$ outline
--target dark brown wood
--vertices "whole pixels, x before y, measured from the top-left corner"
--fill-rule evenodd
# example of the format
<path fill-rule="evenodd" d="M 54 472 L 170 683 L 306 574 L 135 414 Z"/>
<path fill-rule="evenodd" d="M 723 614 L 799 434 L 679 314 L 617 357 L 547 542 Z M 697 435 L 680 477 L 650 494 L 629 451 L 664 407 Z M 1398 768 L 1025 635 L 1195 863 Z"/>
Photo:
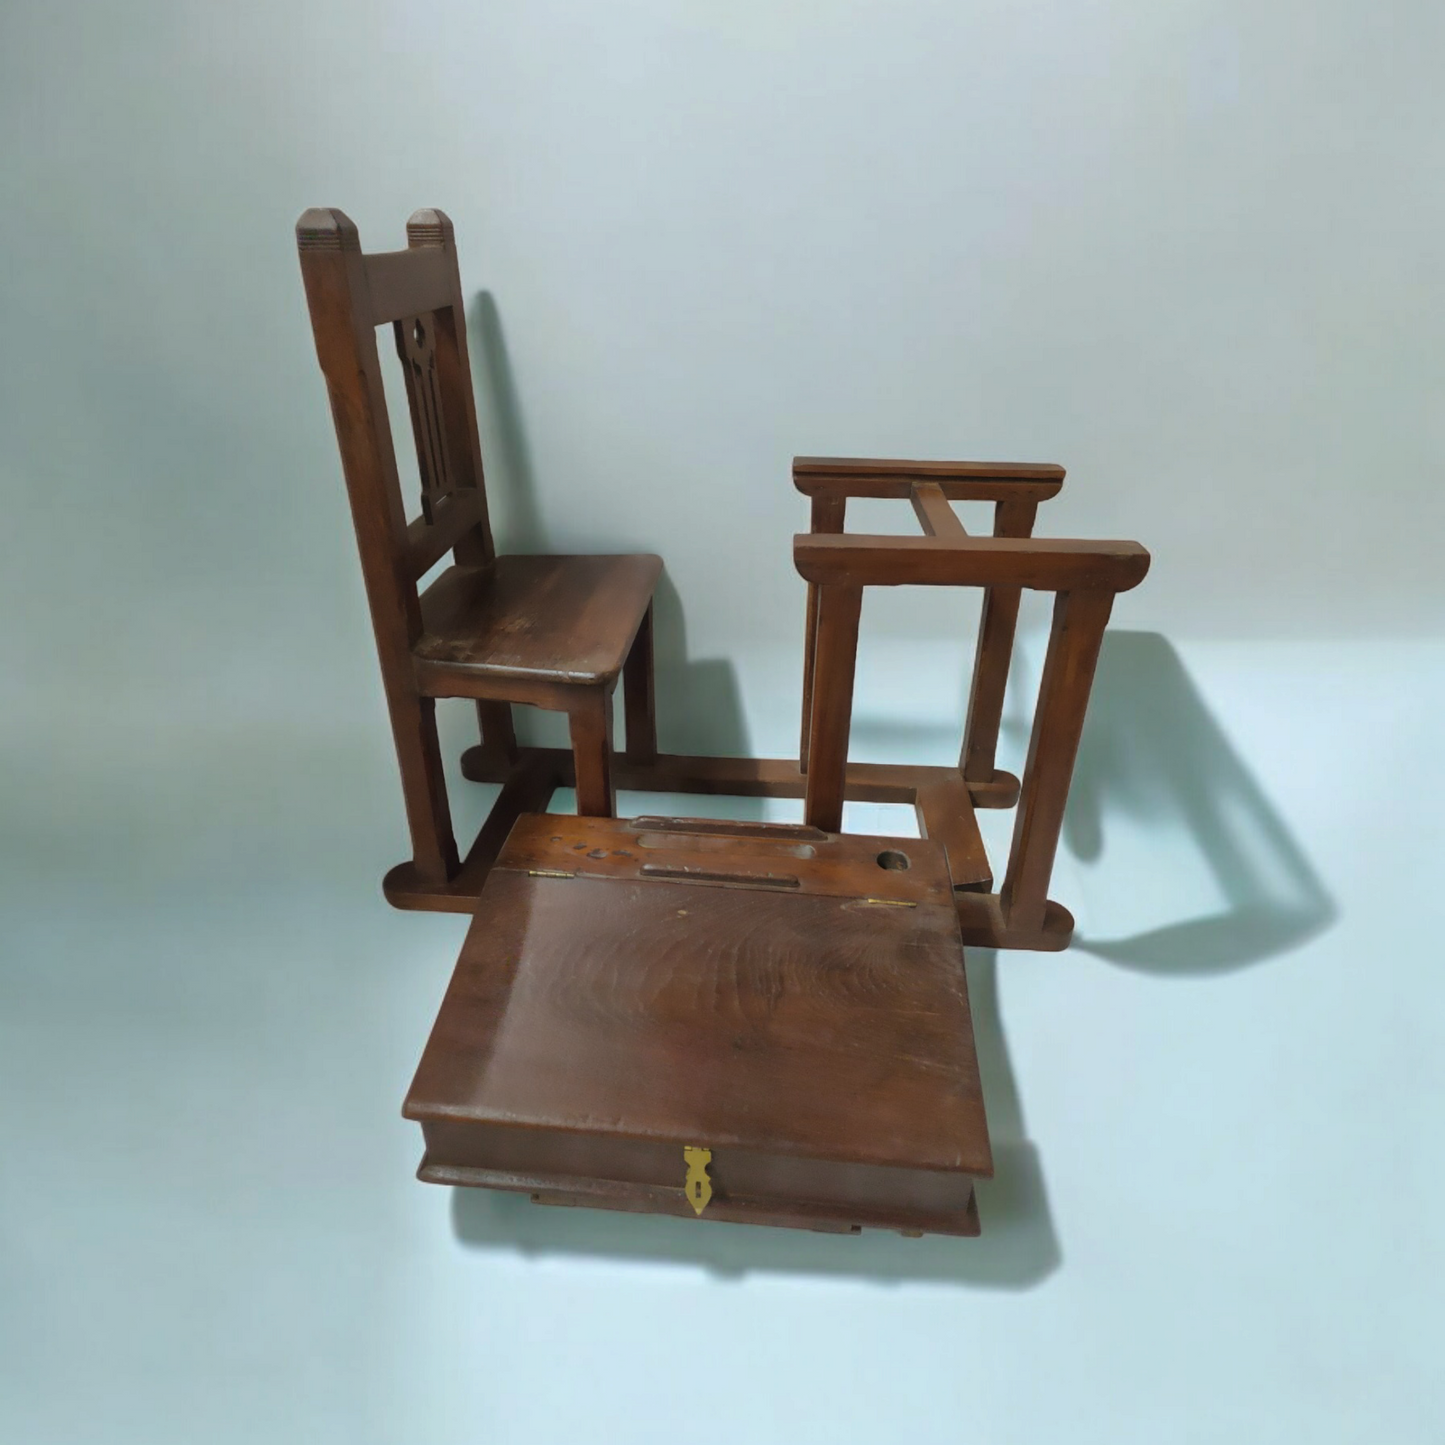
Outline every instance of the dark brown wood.
<path fill-rule="evenodd" d="M 803 694 L 800 749 L 800 767 L 805 773 L 808 768 L 818 609 L 818 588 L 810 582 L 807 586 L 803 676 Z M 834 534 L 843 532 L 846 514 L 846 497 L 831 495 L 814 495 L 811 500 L 811 529 L 814 534 Z"/>
<path fill-rule="evenodd" d="M 992 586 L 985 590 L 975 656 L 975 668 L 971 687 L 959 768 L 967 781 L 986 784 L 995 777 L 996 749 L 1011 662 L 1022 588 L 1015 586 Z M 1031 535 L 1038 505 L 1031 501 L 1008 500 L 995 504 L 994 537 L 1026 538 Z"/>
<path fill-rule="evenodd" d="M 876 802 L 913 802 L 924 835 L 946 843 L 965 939 L 1008 948 L 1060 948 L 1067 943 L 1072 920 L 1046 893 L 1098 650 L 1114 592 L 1106 590 L 1060 592 L 1009 867 L 1000 895 L 987 893 L 994 881 L 971 808 L 1010 800 L 1017 781 L 990 766 L 987 779 L 963 779 L 949 770 L 847 765 L 847 713 L 851 697 L 861 585 L 820 587 L 814 661 L 814 766 L 808 775 L 787 763 L 748 759 L 691 759 L 663 756 L 651 764 L 623 771 L 623 787 L 664 792 L 729 792 L 763 796 L 806 796 L 805 813 L 814 828 L 838 829 L 845 796 Z M 1030 577 L 1026 566 L 1016 566 L 1020 539 L 964 539 L 954 540 L 976 576 L 997 578 L 974 540 L 989 543 L 1011 562 L 1004 575 Z M 1132 585 L 1147 564 L 1147 553 L 1131 543 L 1115 543 L 1094 550 L 1115 561 L 1125 558 L 1130 568 L 1110 581 Z M 1007 655 L 982 668 L 989 710 L 996 719 L 1007 674 Z M 1012 643 L 1012 617 L 1009 629 L 983 624 L 984 646 Z M 1029 543 L 1047 558 L 1078 558 L 1078 546 L 1063 553 L 1052 543 Z M 1000 519 L 1001 529 L 1022 529 L 1033 519 L 1020 513 Z M 860 585 L 878 573 L 854 571 Z M 880 554 L 885 539 L 870 539 Z"/>
<path fill-rule="evenodd" d="M 637 830 L 618 820 L 525 817 L 493 869 L 404 1109 L 426 1136 L 423 1179 L 521 1189 L 561 1201 L 683 1213 L 686 1147 L 708 1148 L 712 1197 L 701 1215 L 757 1222 L 818 1222 L 968 1234 L 977 1231 L 972 1182 L 992 1170 L 951 886 L 939 846 L 914 839 L 905 871 L 880 864 L 897 840 L 856 837 L 812 839 L 813 858 L 788 860 L 804 881 L 791 891 L 639 874 Z M 744 833 L 732 841 L 732 867 L 774 863 L 778 840 Z"/>
<path fill-rule="evenodd" d="M 966 530 L 954 511 L 943 490 L 936 482 L 915 482 L 912 487 L 910 497 L 915 513 L 926 535 L 934 537 L 960 537 L 966 535 Z"/>
<path fill-rule="evenodd" d="M 821 830 L 800 824 L 765 823 L 746 820 L 719 819 L 642 815 L 630 820 L 632 827 L 638 831 L 640 846 L 650 846 L 653 835 L 666 834 L 670 838 L 682 833 L 696 840 L 718 835 L 731 839 L 748 837 L 783 842 L 796 846 L 825 840 L 829 836 Z"/>
<path fill-rule="evenodd" d="M 407 546 L 411 576 L 418 580 L 468 536 L 484 520 L 478 493 L 469 490 L 450 494 L 432 504 L 430 518 L 422 516 L 409 523 L 407 530 Z"/>
<path fill-rule="evenodd" d="M 1067 673 L 1082 685 L 1049 690 L 1071 700 L 1041 704 L 1031 754 L 1035 785 L 1020 818 L 1006 902 L 991 892 L 992 876 L 972 812 L 979 806 L 1014 806 L 1023 791 L 1018 779 L 996 767 L 996 748 L 1022 588 L 1105 597 L 1138 584 L 1150 565 L 1147 552 L 1133 542 L 1032 541 L 1037 502 L 1057 492 L 1064 472 L 1057 467 L 796 458 L 795 483 L 813 499 L 813 532 L 795 539 L 795 559 L 810 588 L 805 649 L 805 733 L 811 723 L 820 602 L 829 587 L 858 589 L 870 585 L 977 585 L 986 589 L 960 769 L 964 782 L 909 768 L 912 797 L 924 835 L 944 839 L 954 875 L 961 922 L 967 941 L 1003 947 L 1059 948 L 1067 945 L 1073 919 L 1045 894 L 1090 681 L 1079 666 Z M 909 497 L 926 537 L 847 537 L 832 528 L 847 495 Z M 669 768 L 669 786 L 713 790 L 728 769 L 718 760 L 677 760 Z M 971 538 L 951 510 L 951 498 L 995 500 L 994 536 Z M 842 790 L 826 785 L 812 789 L 826 822 L 841 817 L 841 796 L 864 797 L 861 770 L 846 767 Z M 757 791 L 785 796 L 793 781 L 786 770 L 766 763 L 757 770 Z M 1055 630 L 1056 652 L 1066 660 L 1080 651 L 1073 629 Z M 1065 614 L 1084 619 L 1092 605 L 1059 603 Z M 804 745 L 799 769 L 806 767 L 808 748 Z"/>
<path fill-rule="evenodd" d="M 612 693 L 594 688 L 581 695 L 568 716 L 574 757 L 577 803 L 577 812 L 582 815 L 609 818 L 615 814 L 615 788 L 612 771 L 612 740 L 613 724 Z"/>
<path fill-rule="evenodd" d="M 330 394 L 399 764 L 415 870 L 429 880 L 438 881 L 455 868 L 456 851 L 439 776 L 439 756 L 431 707 L 420 698 L 410 676 L 410 651 L 422 628 L 415 591 L 406 586 L 405 523 L 359 240 L 354 225 L 340 211 L 308 211 L 297 225 L 298 245 L 320 362 Z"/>
<path fill-rule="evenodd" d="M 1055 950 L 1068 946 L 1073 924 L 1066 910 L 1049 900 L 1042 925 L 1031 929 L 1005 925 L 997 894 L 977 891 L 991 885 L 991 869 L 966 804 L 954 768 L 851 763 L 845 795 L 852 801 L 913 805 L 924 836 L 946 847 L 964 941 L 969 946 Z M 573 756 L 565 749 L 523 748 L 515 768 L 483 746 L 463 754 L 463 774 L 474 781 L 506 784 L 482 833 L 494 840 L 489 851 L 479 836 L 456 878 L 438 885 L 420 878 L 411 863 L 390 870 L 383 887 L 394 908 L 472 914 L 501 841 L 520 813 L 544 811 L 555 787 L 574 785 Z M 617 786 L 640 792 L 803 798 L 807 782 L 795 763 L 787 760 L 687 757 L 663 754 L 650 767 L 634 767 L 619 757 L 615 772 Z M 661 820 L 636 818 L 631 824 L 640 830 Z M 703 820 L 725 830 L 737 826 L 721 820 Z"/>
<path fill-rule="evenodd" d="M 413 856 L 384 880 L 396 906 L 476 913 L 405 1108 L 426 1138 L 422 1179 L 523 1191 L 541 1201 L 843 1231 L 978 1233 L 974 1181 L 992 1169 L 966 993 L 962 947 L 1064 948 L 1074 920 L 1046 895 L 1091 682 L 1114 593 L 1138 585 L 1150 559 L 1136 543 L 1032 540 L 1036 506 L 1059 491 L 1065 473 L 1056 465 L 796 458 L 794 484 L 812 499 L 811 533 L 795 539 L 794 558 L 808 589 L 800 760 L 693 758 L 657 754 L 652 599 L 662 565 L 657 557 L 497 557 L 491 537 L 453 227 L 440 211 L 412 216 L 406 251 L 367 256 L 340 211 L 304 215 L 297 237 L 319 357 L 330 395 L 402 778 Z M 959 769 L 847 763 L 862 589 L 913 584 L 986 589 Z M 994 763 L 1022 588 L 1055 592 L 1055 615 L 1022 786 Z M 463 774 L 504 785 L 464 861 L 453 838 L 433 709 L 444 695 L 475 699 L 482 741 L 463 756 Z M 617 788 L 804 798 L 805 825 L 615 815 Z M 375 330 L 389 325 L 405 388 L 419 473 L 421 517 L 407 521 L 386 409 Z M 909 499 L 926 536 L 917 539 L 843 534 L 847 496 Z M 921 838 L 840 836 L 845 798 L 914 804 Z M 515 702 L 567 714 L 572 750 L 519 747 L 510 710 Z M 974 809 L 1012 804 L 1019 806 L 1005 879 L 997 894 Z M 971 538 L 951 507 L 959 499 L 995 502 L 994 535 Z M 558 785 L 576 788 L 577 817 L 542 814 Z M 621 682 L 628 753 L 613 756 L 614 693 Z M 419 583 L 450 556 L 452 563 L 419 595 Z"/>
<path fill-rule="evenodd" d="M 919 783 L 914 801 L 920 835 L 944 845 L 954 886 L 957 890 L 986 891 L 992 887 L 992 871 L 979 829 L 972 801 L 962 778 L 952 770 L 938 769 L 939 776 Z"/>
<path fill-rule="evenodd" d="M 437 323 L 435 313 L 427 313 L 396 322 L 393 328 L 411 416 L 421 487 L 422 520 L 434 524 L 436 506 L 456 494 L 460 485 L 443 418 L 438 372 Z M 473 503 L 478 495 L 474 486 L 467 490 Z"/>
<path fill-rule="evenodd" d="M 1046 894 L 1098 655 L 1114 598 L 1106 591 L 1062 593 L 1055 600 L 1054 614 L 1007 869 L 999 897 L 1007 929 L 1029 931 L 1042 926 L 1047 899 Z"/>
<path fill-rule="evenodd" d="M 634 640 L 646 616 L 661 569 L 661 558 L 643 554 L 622 556 L 504 556 L 489 569 L 451 567 L 423 593 L 420 604 L 425 630 L 412 652 L 418 662 L 476 671 L 493 680 L 543 681 L 568 687 L 614 688 Z"/>
<path fill-rule="evenodd" d="M 412 693 L 401 696 L 391 714 L 409 828 L 413 841 L 414 863 L 420 875 L 434 882 L 451 876 L 457 871 L 459 859 L 451 821 L 435 718 L 435 701 Z"/>
<path fill-rule="evenodd" d="M 981 801 L 952 768 L 850 762 L 846 772 L 845 798 L 861 802 L 901 804 L 914 807 L 923 835 L 944 845 L 957 889 L 971 891 L 991 884 L 992 873 L 973 812 L 974 807 L 995 806 L 996 793 L 988 792 Z M 661 754 L 649 765 L 636 765 L 625 755 L 616 761 L 615 785 L 632 791 L 752 797 L 804 798 L 807 779 L 791 760 L 702 757 Z M 468 862 L 470 889 L 391 885 L 387 896 L 397 907 L 469 912 L 479 896 L 483 877 Z M 462 775 L 478 783 L 506 783 L 518 768 L 485 745 L 463 753 Z M 575 776 L 570 752 L 563 749 L 522 749 L 523 756 L 540 755 L 557 786 L 571 786 Z M 792 837 L 799 831 L 791 825 L 741 824 L 718 820 L 714 826 L 730 833 L 744 826 Z M 650 819 L 633 819 L 634 827 L 651 826 Z M 709 820 L 694 820 L 694 827 L 713 826 Z M 545 797 L 532 810 L 546 808 Z M 1002 774 L 1015 789 L 1018 781 Z"/>
<path fill-rule="evenodd" d="M 416 211 L 407 221 L 408 257 L 419 272 L 439 266 L 446 272 L 448 303 L 429 312 L 424 307 L 409 316 L 390 317 L 399 344 L 405 331 L 425 326 L 431 365 L 428 383 L 430 414 L 425 423 L 431 430 L 433 450 L 445 455 L 445 474 L 439 490 L 470 502 L 476 513 L 475 525 L 458 533 L 452 550 L 458 565 L 487 566 L 495 555 L 487 503 L 465 323 L 465 308 L 453 228 L 450 219 L 437 209 Z M 422 415 L 414 373 L 402 364 L 418 453 L 422 451 Z M 427 512 L 427 483 L 423 480 L 422 511 Z"/>
<path fill-rule="evenodd" d="M 597 719 L 647 618 L 661 562 L 653 556 L 496 559 L 490 528 L 467 341 L 464 303 L 452 223 L 440 210 L 417 211 L 408 221 L 406 251 L 363 255 L 355 225 L 338 209 L 313 209 L 299 218 L 297 243 L 318 355 L 329 393 L 401 774 L 412 848 L 407 887 L 442 897 L 459 870 L 435 729 L 433 697 L 477 698 L 485 744 L 510 765 L 518 756 L 507 705 L 518 701 Z M 409 522 L 398 475 L 376 335 L 378 325 L 389 325 L 406 393 L 421 484 L 421 516 Z M 641 699 L 652 694 L 650 632 L 629 677 L 628 694 Z M 610 756 L 584 761 L 585 791 L 594 804 L 607 792 Z M 416 583 L 451 552 L 454 563 L 419 598 Z M 606 728 L 578 725 L 593 747 L 610 747 Z M 645 758 L 647 729 L 638 712 L 639 745 Z"/>
<path fill-rule="evenodd" d="M 411 861 L 390 869 L 383 879 L 383 894 L 392 906 L 404 910 L 473 913 L 487 878 L 515 822 L 522 814 L 545 810 L 556 788 L 571 781 L 571 773 L 558 765 L 565 762 L 570 770 L 571 754 L 561 750 L 523 749 L 515 766 L 509 769 L 500 793 L 459 869 L 451 877 L 440 880 L 422 875 Z"/>
<path fill-rule="evenodd" d="M 492 749 L 509 765 L 514 765 L 518 758 L 518 746 L 514 728 L 514 722 L 510 702 L 479 699 L 476 704 L 479 728 L 483 745 Z"/>
<path fill-rule="evenodd" d="M 806 495 L 825 494 L 907 499 L 915 482 L 937 483 L 949 501 L 997 501 L 1011 498 L 1041 501 L 1055 496 L 1061 490 L 1066 471 L 1059 465 L 960 461 L 932 461 L 797 457 L 792 464 L 795 487 Z"/>
<path fill-rule="evenodd" d="M 1047 952 L 1056 952 L 1067 948 L 1072 939 L 1074 919 L 1068 910 L 1053 900 L 1045 901 L 1040 921 L 1031 926 L 1006 919 L 998 893 L 957 892 L 955 898 L 964 946 Z"/>
<path fill-rule="evenodd" d="M 862 593 L 857 586 L 830 586 L 820 590 L 814 664 L 809 752 L 810 763 L 805 796 L 805 822 L 830 833 L 841 831 L 857 639 Z"/>
<path fill-rule="evenodd" d="M 655 705 L 653 608 L 649 602 L 624 665 L 623 678 L 626 754 L 632 764 L 645 766 L 655 760 L 657 753 Z"/>
<path fill-rule="evenodd" d="M 807 780 L 795 760 L 734 757 L 709 757 L 660 753 L 652 765 L 634 767 L 624 755 L 617 760 L 616 768 L 620 787 L 635 791 L 747 797 L 804 798 Z M 846 797 L 852 801 L 914 805 L 919 787 L 933 782 L 958 782 L 959 775 L 954 767 L 850 762 L 847 769 Z M 473 782 L 504 783 L 511 770 L 504 765 L 499 768 L 488 750 L 473 747 L 462 755 L 462 774 Z M 566 749 L 522 750 L 548 753 L 565 773 L 570 766 Z"/>
<path fill-rule="evenodd" d="M 950 906 L 953 890 L 947 856 L 936 840 L 874 839 L 860 841 L 849 834 L 845 848 L 834 844 L 836 836 L 811 827 L 776 827 L 763 833 L 751 825 L 715 820 L 707 831 L 696 831 L 697 819 L 650 819 L 650 826 L 603 816 L 529 815 L 518 819 L 506 844 L 507 867 L 580 877 L 635 881 L 666 876 L 690 883 L 752 887 L 760 878 L 799 893 Z M 892 853 L 893 868 L 877 862 L 882 852 Z"/>
<path fill-rule="evenodd" d="M 878 1208 L 859 1202 L 829 1205 L 799 1198 L 780 1208 L 772 1195 L 748 1196 L 737 1193 L 735 1175 L 727 1197 L 714 1197 L 700 1218 L 703 1223 L 736 1223 L 809 1230 L 816 1232 L 856 1235 L 865 1227 L 890 1230 L 910 1239 L 930 1233 L 966 1237 L 980 1234 L 980 1223 L 972 1187 L 964 1204 L 952 1198 L 944 1208 L 892 1203 Z M 637 1213 L 670 1215 L 693 1221 L 695 1215 L 681 1188 L 654 1188 L 642 1183 L 569 1175 L 560 1189 L 558 1175 L 434 1163 L 429 1151 L 418 1170 L 419 1180 L 449 1186 L 480 1187 L 528 1194 L 533 1203 L 549 1206 L 597 1208 Z M 849 1173 L 856 1173 L 861 1166 L 849 1166 Z"/>
<path fill-rule="evenodd" d="M 704 1222 L 744 1223 L 856 1236 L 865 1227 L 891 1229 L 903 1237 L 916 1238 L 925 1233 L 968 1237 L 980 1234 L 978 1211 L 972 1197 L 966 1209 L 912 1215 L 909 1227 L 896 1227 L 897 1208 L 875 1211 L 856 1204 L 835 1208 L 808 1201 L 796 1201 L 785 1210 L 754 1198 L 738 1204 L 726 1199 L 714 1199 L 701 1217 Z M 423 1164 L 417 1176 L 425 1181 L 454 1185 L 473 1185 L 528 1193 L 533 1203 L 550 1206 L 594 1208 L 693 1217 L 693 1211 L 679 1190 L 651 1190 L 639 1185 L 618 1185 L 606 1180 L 570 1183 L 568 1192 L 555 1192 L 547 1187 L 547 1181 L 499 1171 L 454 1169 Z"/>
<path fill-rule="evenodd" d="M 886 585 L 1011 586 L 1048 591 L 1083 589 L 1125 591 L 1137 585 L 1148 571 L 1149 554 L 1135 542 L 1100 542 L 1071 539 L 1021 539 L 966 536 L 958 540 L 930 537 L 798 534 L 794 540 L 795 565 L 806 580 L 825 585 Z"/>

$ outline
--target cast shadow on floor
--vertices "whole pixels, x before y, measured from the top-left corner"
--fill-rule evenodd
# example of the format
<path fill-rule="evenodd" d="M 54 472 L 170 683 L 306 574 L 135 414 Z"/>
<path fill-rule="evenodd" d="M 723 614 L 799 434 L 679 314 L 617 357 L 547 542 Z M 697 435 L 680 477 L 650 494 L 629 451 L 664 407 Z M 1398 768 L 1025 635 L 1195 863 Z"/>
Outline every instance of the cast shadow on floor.
<path fill-rule="evenodd" d="M 1142 971 L 1165 975 L 1208 975 L 1264 962 L 1330 925 L 1335 908 L 1305 856 L 1207 708 L 1170 644 L 1157 634 L 1119 632 L 1106 639 L 1066 824 L 1066 846 L 1085 861 L 1101 857 L 1111 815 L 1168 823 L 1203 855 L 1230 904 L 1224 912 L 1204 919 L 1183 919 L 1129 938 L 1076 940 L 1075 948 Z M 921 1280 L 987 1288 L 1020 1289 L 1036 1285 L 1061 1266 L 1062 1258 L 1038 1153 L 1030 1141 L 1004 1035 L 998 995 L 999 955 L 992 950 L 973 950 L 968 963 L 976 1042 L 995 1155 L 995 1177 L 978 1189 L 983 1235 L 975 1241 L 938 1237 L 910 1240 L 876 1230 L 849 1237 L 535 1206 L 524 1197 L 455 1190 L 453 1216 L 458 1238 L 477 1247 L 515 1249 L 526 1255 L 568 1255 L 694 1264 L 729 1278 L 757 1271 L 849 1277 L 883 1282 Z M 919 745 L 937 748 L 932 728 Z M 854 736 L 868 738 L 866 721 Z"/>
<path fill-rule="evenodd" d="M 1077 948 L 1137 969 L 1179 974 L 1221 971 L 1268 958 L 1329 924 L 1333 909 L 1312 870 L 1202 702 L 1169 643 L 1153 633 L 1111 633 L 1105 641 L 1066 826 L 1066 844 L 1085 861 L 1101 855 L 1107 815 L 1116 810 L 1180 821 L 1213 870 L 1231 906 L 1222 916 L 1176 922 L 1130 938 L 1077 940 Z M 534 1205 L 525 1195 L 455 1189 L 452 1214 L 457 1235 L 467 1245 L 540 1256 L 563 1255 L 698 1265 L 726 1278 L 758 1271 L 843 1276 L 884 1282 L 918 1280 L 1007 1289 L 1030 1288 L 1061 1267 L 1061 1254 L 1037 1151 L 1029 1140 L 1001 1022 L 996 951 L 975 949 L 967 962 L 976 1042 L 994 1149 L 995 1176 L 978 1187 L 983 1237 L 906 1239 L 882 1230 L 847 1236 Z M 656 599 L 659 741 L 665 751 L 747 756 L 751 748 L 735 670 L 728 659 L 688 660 L 683 612 L 676 589 L 665 575 Z M 508 550 L 543 552 L 547 544 L 523 418 L 499 316 L 491 296 L 480 294 L 471 319 L 481 383 L 479 401 L 500 509 L 499 542 Z M 886 719 L 859 719 L 854 729 L 855 757 L 873 741 L 898 760 L 930 754 L 951 740 Z M 708 799 L 696 811 L 763 817 L 762 800 Z M 612 538 L 606 551 L 647 544 L 640 538 Z"/>
<path fill-rule="evenodd" d="M 494 297 L 484 290 L 476 295 L 468 323 L 477 387 L 478 416 L 487 468 L 487 486 L 499 551 L 543 555 L 555 545 L 547 533 L 525 420 L 501 318 Z M 691 659 L 688 655 L 685 620 L 678 592 L 665 569 L 654 596 L 654 636 L 659 747 L 665 752 L 744 757 L 752 752 L 735 666 L 728 658 Z M 565 725 L 558 715 L 544 721 L 519 708 L 519 734 L 524 742 L 566 746 Z M 600 551 L 654 550 L 644 535 L 625 534 L 605 539 Z M 746 799 L 726 811 L 733 818 L 763 818 L 762 800 Z"/>
<path fill-rule="evenodd" d="M 1111 812 L 1178 822 L 1209 863 L 1230 905 L 1224 914 L 1183 920 L 1132 937 L 1077 940 L 1077 948 L 1133 968 L 1176 975 L 1218 972 L 1265 960 L 1328 925 L 1334 909 L 1313 871 L 1210 714 L 1169 644 L 1156 634 L 1115 632 L 1105 640 L 1066 825 L 1065 842 L 1083 860 L 1100 857 Z M 983 1237 L 906 1239 L 882 1230 L 847 1236 L 534 1205 L 526 1196 L 459 1188 L 452 1193 L 456 1236 L 469 1246 L 539 1255 L 694 1264 L 726 1278 L 761 1272 L 841 1276 L 885 1282 L 919 1280 L 1004 1289 L 1030 1288 L 1060 1268 L 1061 1253 L 1037 1151 L 1029 1140 L 1002 1027 L 996 951 L 974 950 L 968 964 L 976 1043 L 994 1150 L 995 1176 L 978 1187 Z M 747 756 L 751 747 L 733 665 L 727 659 L 688 660 L 683 610 L 675 587 L 665 576 L 656 603 L 659 730 L 663 750 Z M 481 410 L 507 495 L 502 509 L 513 520 L 498 539 L 515 550 L 544 551 L 545 538 L 526 435 L 501 324 L 491 296 L 480 295 L 472 319 L 482 380 Z M 854 729 L 855 757 L 872 742 L 898 758 L 930 756 L 945 740 L 892 719 L 859 718 Z M 762 817 L 760 800 L 717 799 L 697 810 Z"/>
<path fill-rule="evenodd" d="M 1208 709 L 1170 642 L 1154 632 L 1109 631 L 1104 641 L 1065 820 L 1064 843 L 1079 859 L 1091 863 L 1107 855 L 1108 819 L 1112 816 L 1186 835 L 1214 876 L 1227 906 L 1210 916 L 1181 919 L 1129 936 L 1111 938 L 1076 935 L 1073 948 L 1157 976 L 1200 976 L 1258 964 L 1301 944 L 1333 923 L 1336 907 L 1302 851 Z"/>

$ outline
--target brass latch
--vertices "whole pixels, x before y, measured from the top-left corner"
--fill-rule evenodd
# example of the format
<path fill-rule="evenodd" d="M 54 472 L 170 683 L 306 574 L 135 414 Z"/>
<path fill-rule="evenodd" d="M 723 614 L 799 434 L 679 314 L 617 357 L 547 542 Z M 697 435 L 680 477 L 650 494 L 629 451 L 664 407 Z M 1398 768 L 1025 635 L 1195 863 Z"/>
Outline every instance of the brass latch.
<path fill-rule="evenodd" d="M 706 1171 L 712 1157 L 710 1149 L 694 1146 L 685 1146 L 683 1151 L 687 1169 L 685 1180 L 685 1194 L 696 1214 L 700 1215 L 712 1197 L 712 1184 Z"/>

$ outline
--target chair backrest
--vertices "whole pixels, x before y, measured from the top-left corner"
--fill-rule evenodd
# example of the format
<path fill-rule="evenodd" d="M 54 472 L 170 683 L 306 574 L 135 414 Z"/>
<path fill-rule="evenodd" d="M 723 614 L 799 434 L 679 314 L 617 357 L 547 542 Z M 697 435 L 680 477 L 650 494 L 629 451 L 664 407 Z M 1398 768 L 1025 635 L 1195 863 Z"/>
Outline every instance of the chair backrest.
<path fill-rule="evenodd" d="M 363 255 L 356 226 L 340 209 L 315 207 L 301 215 L 295 232 L 319 360 L 328 388 L 376 639 L 384 667 L 404 664 L 422 629 L 416 582 L 450 550 L 460 564 L 487 567 L 494 560 L 468 352 L 464 309 L 452 223 L 440 210 L 418 210 L 407 223 L 407 250 Z M 405 381 L 421 483 L 421 515 L 408 522 L 386 404 L 376 330 L 391 325 Z"/>

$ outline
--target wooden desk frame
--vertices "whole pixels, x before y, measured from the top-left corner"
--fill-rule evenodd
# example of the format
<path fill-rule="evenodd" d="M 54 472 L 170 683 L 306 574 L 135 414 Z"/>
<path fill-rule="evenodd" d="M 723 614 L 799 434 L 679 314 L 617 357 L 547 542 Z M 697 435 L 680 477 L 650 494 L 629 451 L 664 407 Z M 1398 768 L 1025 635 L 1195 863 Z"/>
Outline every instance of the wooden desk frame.
<path fill-rule="evenodd" d="M 945 844 L 965 945 L 1042 950 L 1063 950 L 1072 936 L 1073 918 L 1047 891 L 1098 654 L 1115 594 L 1138 585 L 1149 568 L 1149 554 L 1136 543 L 1032 538 L 1038 504 L 1060 492 L 1065 471 L 1057 465 L 797 458 L 792 469 L 796 488 L 812 500 L 811 530 L 794 538 L 794 563 L 808 584 L 803 720 L 799 761 L 657 754 L 616 758 L 616 787 L 629 790 L 805 799 L 806 823 L 837 832 L 845 800 L 913 805 L 922 835 Z M 984 599 L 963 747 L 958 768 L 849 763 L 846 756 L 861 596 L 865 586 L 981 586 Z M 462 754 L 463 775 L 503 787 L 467 856 L 445 882 L 428 881 L 410 862 L 390 870 L 384 882 L 386 897 L 398 908 L 470 912 L 513 824 L 522 813 L 545 811 L 555 788 L 575 785 L 574 755 L 563 749 L 501 746 L 486 742 Z M 1054 593 L 1053 618 L 1023 780 L 995 768 L 995 754 L 1022 590 Z M 923 528 L 922 537 L 852 535 L 843 532 L 848 497 L 909 499 Z M 974 810 L 1018 805 L 1003 885 L 996 891 Z M 960 500 L 994 503 L 994 532 L 985 538 L 968 535 L 950 505 Z"/>

